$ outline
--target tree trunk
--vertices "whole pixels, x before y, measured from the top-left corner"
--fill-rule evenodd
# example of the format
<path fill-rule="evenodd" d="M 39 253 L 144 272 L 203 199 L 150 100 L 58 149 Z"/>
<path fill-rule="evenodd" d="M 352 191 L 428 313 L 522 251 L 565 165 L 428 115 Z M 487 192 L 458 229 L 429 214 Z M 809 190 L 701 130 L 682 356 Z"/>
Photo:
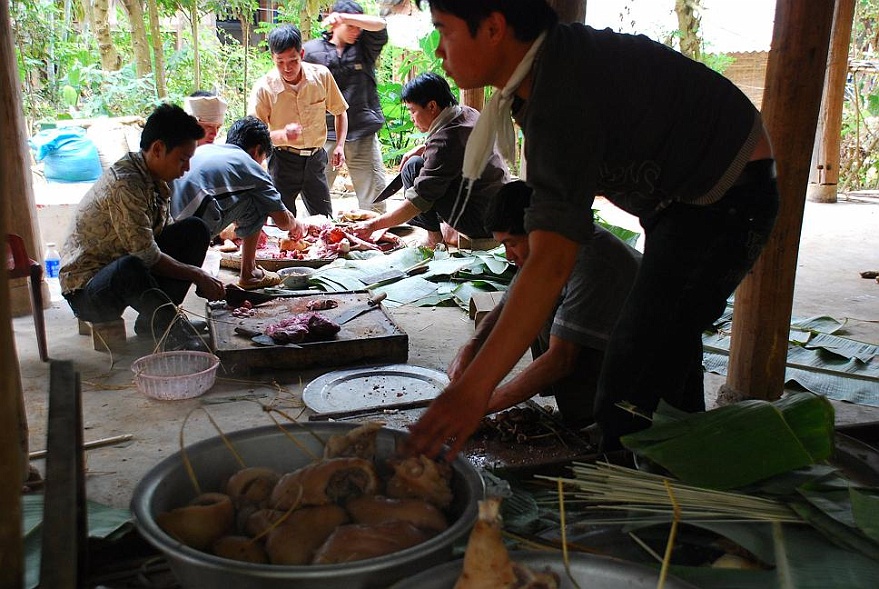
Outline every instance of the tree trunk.
<path fill-rule="evenodd" d="M 132 48 L 134 53 L 136 74 L 138 78 L 143 78 L 152 73 L 152 68 L 149 48 L 149 44 L 147 39 L 143 8 L 141 0 L 121 0 L 128 14 L 131 31 Z"/>
<path fill-rule="evenodd" d="M 165 67 L 163 47 L 163 42 L 160 25 L 156 0 L 147 0 L 150 29 L 155 66 L 155 82 L 157 94 L 160 99 L 165 99 L 167 94 L 164 71 Z"/>
<path fill-rule="evenodd" d="M 701 0 L 676 0 L 675 5 L 675 10 L 678 22 L 678 28 L 680 35 L 679 43 L 681 53 L 695 60 L 701 59 L 701 40 L 699 34 L 701 17 L 697 14 L 700 9 Z"/>
<path fill-rule="evenodd" d="M 190 16 L 192 40 L 193 60 L 193 80 L 194 90 L 198 90 L 201 86 L 200 63 L 199 38 L 199 15 L 197 2 L 193 2 L 190 8 Z"/>
<path fill-rule="evenodd" d="M 833 203 L 837 201 L 837 193 L 839 178 L 840 152 L 845 86 L 848 73 L 848 61 L 855 8 L 855 0 L 836 0 L 826 78 L 823 93 L 821 109 L 819 116 L 819 131 L 816 143 L 815 166 L 812 171 L 813 182 L 809 186 L 807 197 L 811 201 Z"/>
<path fill-rule="evenodd" d="M 776 399 L 783 393 L 797 257 L 811 157 L 827 59 L 834 4 L 831 0 L 803 2 L 799 0 L 778 0 L 771 49 L 767 68 L 763 107 L 764 121 L 774 146 L 779 178 L 780 206 L 776 225 L 757 263 L 736 291 L 733 317 L 728 382 L 724 395 L 724 400 L 733 401 L 743 398 Z"/>
<path fill-rule="evenodd" d="M 109 17 L 109 0 L 94 0 L 92 15 L 94 20 L 94 31 L 97 42 L 100 55 L 102 69 L 109 71 L 115 71 L 121 68 L 121 59 L 113 44 L 110 32 Z"/>
<path fill-rule="evenodd" d="M 243 80 L 242 84 L 244 88 L 249 88 L 249 60 L 251 37 L 251 26 L 253 15 L 250 11 L 243 13 L 239 13 L 238 17 L 241 24 L 242 35 L 243 55 Z M 241 113 L 242 116 L 246 115 L 246 104 L 245 111 Z"/>

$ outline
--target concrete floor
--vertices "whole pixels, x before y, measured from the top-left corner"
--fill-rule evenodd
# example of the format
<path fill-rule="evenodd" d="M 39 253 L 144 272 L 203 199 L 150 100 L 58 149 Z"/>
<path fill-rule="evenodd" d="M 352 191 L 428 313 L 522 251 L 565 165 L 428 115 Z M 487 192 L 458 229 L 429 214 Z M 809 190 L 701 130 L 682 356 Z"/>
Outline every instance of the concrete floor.
<path fill-rule="evenodd" d="M 124 350 L 112 355 L 92 350 L 90 337 L 78 335 L 76 321 L 66 302 L 56 301 L 46 312 L 51 358 L 72 361 L 81 377 L 86 442 L 130 433 L 131 441 L 86 452 L 88 499 L 112 506 L 126 507 L 137 482 L 154 464 L 178 450 L 181 429 L 188 444 L 217 434 L 200 407 L 206 409 L 224 432 L 272 423 L 259 405 L 271 404 L 298 418 L 304 414 L 301 398 L 302 387 L 325 370 L 279 371 L 259 374 L 246 380 L 227 378 L 221 373 L 216 386 L 201 399 L 163 403 L 146 398 L 135 389 L 129 365 L 139 357 L 153 352 L 150 343 L 132 336 L 134 315 L 130 309 L 125 316 L 130 338 Z M 861 270 L 879 270 L 879 197 L 855 196 L 833 204 L 807 203 L 799 258 L 793 316 L 827 315 L 848 321 L 846 336 L 879 345 L 879 283 L 859 277 Z M 472 334 L 472 321 L 458 308 L 423 308 L 403 307 L 392 310 L 393 319 L 410 335 L 409 363 L 444 370 L 460 345 Z M 31 317 L 20 317 L 13 321 L 27 408 L 31 452 L 45 447 L 49 367 L 38 359 Z M 835 402 L 839 423 L 879 421 L 879 409 Z M 633 227 L 633 220 L 606 203 L 598 202 L 606 220 Z M 194 315 L 204 315 L 203 301 L 191 295 L 183 306 Z M 724 378 L 706 374 L 706 392 L 712 398 Z M 236 277 L 224 269 L 222 277 L 230 282 Z M 43 472 L 45 464 L 37 459 L 32 463 Z"/>

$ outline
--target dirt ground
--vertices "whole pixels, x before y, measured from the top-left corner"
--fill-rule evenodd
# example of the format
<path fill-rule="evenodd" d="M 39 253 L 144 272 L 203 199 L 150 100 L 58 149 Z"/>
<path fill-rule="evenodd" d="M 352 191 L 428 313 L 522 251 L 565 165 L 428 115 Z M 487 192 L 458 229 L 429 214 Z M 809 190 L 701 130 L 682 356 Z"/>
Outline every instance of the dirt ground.
<path fill-rule="evenodd" d="M 133 436 L 130 441 L 86 451 L 88 499 L 116 507 L 128 507 L 134 487 L 144 474 L 159 461 L 178 450 L 181 434 L 186 444 L 218 434 L 206 416 L 206 410 L 224 432 L 272 423 L 263 408 L 270 405 L 297 419 L 307 418 L 301 399 L 303 386 L 327 370 L 278 370 L 236 379 L 221 373 L 215 388 L 199 399 L 163 403 L 145 397 L 134 388 L 130 366 L 134 360 L 153 351 L 150 343 L 133 335 L 134 314 L 130 309 L 125 316 L 130 338 L 124 350 L 114 354 L 93 351 L 90 337 L 78 335 L 76 320 L 65 302 L 57 300 L 46 312 L 51 358 L 73 361 L 82 383 L 85 442 L 123 435 Z M 847 320 L 847 337 L 879 345 L 879 283 L 859 277 L 863 270 L 879 270 L 879 197 L 860 195 L 832 204 L 807 203 L 799 258 L 793 315 L 798 318 L 824 314 Z M 444 370 L 461 344 L 472 334 L 473 324 L 465 312 L 459 308 L 402 306 L 389 312 L 409 337 L 409 364 Z M 38 361 L 31 317 L 20 317 L 13 320 L 25 396 L 32 451 L 45 448 L 49 365 Z M 879 409 L 836 402 L 838 421 L 879 421 Z M 597 203 L 608 221 L 633 227 L 632 219 L 605 203 Z M 191 294 L 183 306 L 193 315 L 204 315 L 204 302 Z M 710 402 L 724 378 L 706 374 L 706 392 Z M 236 275 L 223 269 L 223 279 L 233 281 Z M 42 459 L 32 463 L 44 472 Z"/>

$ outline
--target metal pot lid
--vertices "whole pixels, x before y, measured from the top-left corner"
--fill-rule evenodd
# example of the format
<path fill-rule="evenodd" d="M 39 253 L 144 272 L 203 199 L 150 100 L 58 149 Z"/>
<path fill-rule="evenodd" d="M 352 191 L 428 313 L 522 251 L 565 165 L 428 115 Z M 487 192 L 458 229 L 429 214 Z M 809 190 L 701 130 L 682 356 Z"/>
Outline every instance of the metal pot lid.
<path fill-rule="evenodd" d="M 347 411 L 358 412 L 371 409 L 379 409 L 421 401 L 428 401 L 439 395 L 449 382 L 447 375 L 443 372 L 429 368 L 405 364 L 391 364 L 387 365 L 360 367 L 353 369 L 330 372 L 315 379 L 306 386 L 303 392 L 303 400 L 307 407 L 316 413 L 343 413 Z"/>
<path fill-rule="evenodd" d="M 660 574 L 656 569 L 630 562 L 601 556 L 578 553 L 572 553 L 569 557 L 571 575 L 580 587 L 588 587 L 592 589 L 655 589 Z M 462 571 L 463 563 L 461 559 L 436 566 L 408 579 L 399 582 L 390 589 L 452 589 Z M 572 589 L 574 585 L 567 576 L 561 552 L 539 551 L 519 551 L 510 553 L 511 560 L 527 565 L 534 570 L 541 570 L 548 566 L 560 576 L 560 589 Z M 672 577 L 668 577 L 665 584 L 666 589 L 696 589 L 693 585 Z"/>

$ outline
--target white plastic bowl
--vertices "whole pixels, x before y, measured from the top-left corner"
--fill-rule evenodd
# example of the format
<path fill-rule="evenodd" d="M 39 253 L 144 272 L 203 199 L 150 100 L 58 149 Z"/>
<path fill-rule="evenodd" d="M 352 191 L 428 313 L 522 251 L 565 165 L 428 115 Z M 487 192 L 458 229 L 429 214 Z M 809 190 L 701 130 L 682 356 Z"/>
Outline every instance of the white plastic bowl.
<path fill-rule="evenodd" d="M 135 381 L 138 389 L 146 396 L 161 400 L 179 400 L 192 398 L 202 395 L 214 385 L 220 358 L 211 353 L 192 351 L 173 351 L 148 355 L 138 359 L 130 366 L 135 375 Z"/>
<path fill-rule="evenodd" d="M 302 266 L 295 266 L 279 270 L 278 273 L 282 279 L 282 282 L 285 287 L 291 289 L 303 289 L 307 287 L 309 280 L 315 271 L 313 268 Z"/>

